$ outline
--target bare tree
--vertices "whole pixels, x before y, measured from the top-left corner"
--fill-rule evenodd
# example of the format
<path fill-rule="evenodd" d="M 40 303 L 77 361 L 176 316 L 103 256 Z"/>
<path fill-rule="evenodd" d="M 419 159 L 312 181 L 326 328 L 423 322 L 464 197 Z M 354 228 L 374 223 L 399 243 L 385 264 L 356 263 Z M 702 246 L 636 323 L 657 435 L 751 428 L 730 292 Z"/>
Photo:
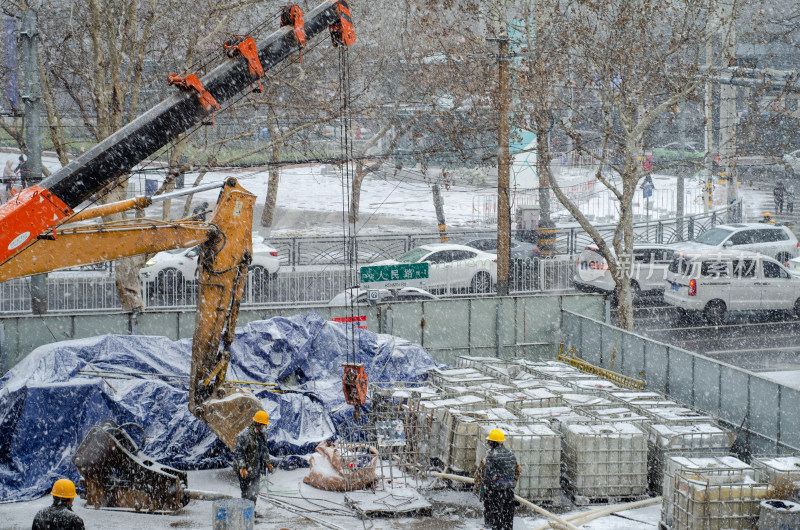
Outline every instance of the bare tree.
<path fill-rule="evenodd" d="M 69 154 L 75 151 L 76 132 L 82 128 L 89 134 L 85 142 L 90 145 L 102 140 L 134 118 L 140 111 L 145 100 L 158 101 L 166 92 L 155 88 L 154 73 L 162 83 L 166 72 L 158 71 L 159 60 L 179 70 L 188 69 L 195 60 L 206 60 L 207 46 L 221 45 L 238 13 L 252 2 L 246 1 L 227 7 L 208 2 L 195 3 L 189 11 L 179 2 L 152 0 L 132 1 L 104 0 L 81 0 L 70 4 L 52 2 L 42 5 L 41 10 L 49 15 L 41 20 L 41 75 L 50 139 L 63 165 L 67 162 Z M 145 258 L 135 257 L 118 260 L 116 278 L 123 309 L 129 311 L 142 307 L 139 291 L 138 272 Z M 178 139 L 169 156 L 170 169 L 164 188 L 169 191 L 180 173 L 179 160 L 188 142 Z M 127 194 L 126 177 L 104 191 L 98 200 L 102 202 L 118 200 Z M 173 32 L 175 27 L 193 27 L 191 32 Z M 164 208 L 164 217 L 169 218 L 169 205 Z"/>
<path fill-rule="evenodd" d="M 599 162 L 594 176 L 616 199 L 619 219 L 611 242 L 606 241 L 586 216 L 563 191 L 547 166 L 548 180 L 558 199 L 591 237 L 606 260 L 615 283 L 619 305 L 619 326 L 625 329 L 633 330 L 632 285 L 630 275 L 633 264 L 633 199 L 636 188 L 647 172 L 642 164 L 645 136 L 657 119 L 675 108 L 678 104 L 694 97 L 705 74 L 701 69 L 706 37 L 705 26 L 714 14 L 715 2 L 686 0 L 663 2 L 652 0 L 580 2 L 570 3 L 553 0 L 543 9 L 551 16 L 538 26 L 538 38 L 550 45 L 550 53 L 557 57 L 546 62 L 562 76 L 548 93 L 560 106 L 558 124 L 572 140 L 577 151 L 595 157 Z M 533 107 L 546 114 L 534 119 L 540 131 L 552 111 L 544 99 Z M 551 71 L 538 73 L 533 69 L 533 81 L 551 75 Z M 546 84 L 538 83 L 537 90 L 543 90 Z"/>

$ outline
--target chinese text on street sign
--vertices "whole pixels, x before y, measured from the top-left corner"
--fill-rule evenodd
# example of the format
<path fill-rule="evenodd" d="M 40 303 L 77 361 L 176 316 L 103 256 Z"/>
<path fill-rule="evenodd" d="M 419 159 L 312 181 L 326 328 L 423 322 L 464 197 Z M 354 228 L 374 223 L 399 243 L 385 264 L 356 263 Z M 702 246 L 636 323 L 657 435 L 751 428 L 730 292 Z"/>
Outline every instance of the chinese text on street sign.
<path fill-rule="evenodd" d="M 418 287 L 426 285 L 429 275 L 429 263 L 414 263 L 412 264 L 378 265 L 379 266 L 364 266 L 359 269 L 360 277 L 360 286 L 374 289 L 381 288 L 393 289 L 413 286 Z"/>

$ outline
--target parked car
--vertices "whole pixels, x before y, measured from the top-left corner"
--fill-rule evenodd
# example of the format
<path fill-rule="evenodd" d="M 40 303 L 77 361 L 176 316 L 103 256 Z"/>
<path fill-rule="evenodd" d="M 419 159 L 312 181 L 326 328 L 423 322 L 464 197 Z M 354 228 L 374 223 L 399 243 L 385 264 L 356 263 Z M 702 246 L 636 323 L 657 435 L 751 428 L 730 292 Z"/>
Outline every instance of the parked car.
<path fill-rule="evenodd" d="M 684 142 L 678 141 L 669 143 L 663 146 L 652 149 L 653 157 L 660 160 L 702 160 L 705 156 L 705 151 L 703 147 L 696 142 L 689 140 Z M 681 156 L 681 147 L 683 147 L 683 156 Z"/>
<path fill-rule="evenodd" d="M 145 285 L 148 292 L 158 295 L 183 293 L 188 283 L 194 282 L 199 250 L 199 246 L 189 248 L 174 249 L 158 253 L 150 259 L 140 271 L 140 279 Z M 277 250 L 265 242 L 254 242 L 252 260 L 248 272 L 248 281 L 245 292 L 248 292 L 250 282 L 252 281 L 252 292 L 256 297 L 268 292 L 271 284 L 275 280 L 280 266 Z"/>
<path fill-rule="evenodd" d="M 510 241 L 510 259 L 515 260 L 521 260 L 532 259 L 538 255 L 539 251 L 537 245 L 530 243 L 517 240 L 512 238 Z M 497 254 L 497 237 L 477 237 L 465 238 L 453 241 L 454 244 L 459 244 L 471 247 L 485 252 Z"/>
<path fill-rule="evenodd" d="M 754 252 L 725 250 L 705 250 L 677 254 L 668 268 L 664 294 L 665 303 L 677 307 L 682 317 L 694 311 L 701 313 L 708 322 L 715 324 L 723 323 L 728 312 L 741 311 L 763 311 L 792 310 L 800 317 L 800 275 L 792 274 L 782 264 L 771 258 Z"/>
<path fill-rule="evenodd" d="M 784 155 L 783 154 L 783 159 L 784 165 L 789 165 L 793 169 L 796 174 L 800 175 L 800 150 L 796 150 Z"/>
<path fill-rule="evenodd" d="M 496 256 L 467 246 L 454 244 L 427 244 L 415 248 L 407 252 L 395 260 L 384 260 L 370 265 L 389 265 L 403 263 L 429 263 L 429 280 L 425 287 L 429 290 L 438 290 L 456 292 L 463 292 L 486 293 L 491 292 L 497 280 Z"/>
<path fill-rule="evenodd" d="M 537 245 L 511 238 L 510 241 L 510 249 L 509 254 L 510 262 L 509 277 L 512 287 L 523 289 L 527 286 L 531 285 L 537 270 L 536 265 L 533 259 L 538 256 L 539 250 Z M 482 237 L 477 236 L 472 238 L 465 238 L 453 241 L 454 244 L 462 244 L 485 252 L 497 254 L 497 240 L 496 236 Z"/>
<path fill-rule="evenodd" d="M 785 264 L 791 259 L 798 256 L 800 245 L 796 236 L 787 226 L 773 225 L 761 223 L 740 223 L 734 224 L 719 225 L 703 233 L 691 242 L 681 243 L 677 248 L 688 251 L 721 249 L 740 250 L 756 252 L 772 257 L 781 263 Z"/>
<path fill-rule="evenodd" d="M 674 250 L 668 245 L 634 245 L 633 250 L 634 263 L 631 273 L 631 286 L 634 300 L 647 296 L 659 295 L 663 294 L 667 269 L 674 256 Z M 576 272 L 572 282 L 576 289 L 583 292 L 594 292 L 616 296 L 616 285 L 611 275 L 607 262 L 598 249 L 597 245 L 589 245 L 581 252 L 576 263 Z"/>
<path fill-rule="evenodd" d="M 382 289 L 378 289 L 378 298 L 374 303 L 379 303 L 409 301 L 425 301 L 438 300 L 438 297 L 422 289 L 414 287 L 407 287 L 396 290 Z M 328 303 L 329 306 L 367 305 L 371 302 L 368 299 L 368 290 L 357 287 L 352 287 L 334 296 Z"/>

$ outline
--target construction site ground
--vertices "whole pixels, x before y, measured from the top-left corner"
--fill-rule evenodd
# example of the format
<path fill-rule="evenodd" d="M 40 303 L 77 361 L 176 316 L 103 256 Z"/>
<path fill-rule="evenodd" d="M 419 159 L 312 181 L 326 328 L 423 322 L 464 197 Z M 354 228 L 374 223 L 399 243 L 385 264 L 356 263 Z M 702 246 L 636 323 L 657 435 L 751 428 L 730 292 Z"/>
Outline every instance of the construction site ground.
<path fill-rule="evenodd" d="M 401 528 L 408 530 L 428 530 L 451 529 L 477 530 L 483 528 L 482 507 L 477 497 L 471 491 L 457 490 L 442 487 L 433 479 L 422 480 L 417 489 L 433 506 L 432 516 L 360 519 L 345 505 L 345 493 L 321 491 L 305 484 L 301 480 L 308 474 L 308 468 L 289 471 L 279 470 L 270 476 L 269 492 L 262 486 L 262 495 L 257 502 L 255 528 L 268 529 L 315 529 L 334 528 L 374 530 Z M 76 499 L 74 510 L 84 521 L 87 528 L 101 528 L 109 530 L 137 528 L 211 528 L 213 523 L 213 500 L 193 500 L 178 513 L 166 515 L 86 508 L 82 499 Z M 661 504 L 604 517 L 585 524 L 582 528 L 593 530 L 645 530 L 658 528 Z M 238 482 L 232 469 L 193 471 L 189 473 L 189 489 L 239 496 Z M 3 515 L 0 525 L 2 529 L 29 529 L 36 511 L 52 503 L 50 495 L 31 501 L 0 505 Z M 533 529 L 545 523 L 545 519 L 527 509 L 517 508 L 514 529 Z M 388 469 L 382 485 L 389 493 L 392 487 L 416 486 L 414 478 L 398 478 L 399 470 L 394 468 L 394 482 L 389 482 Z M 593 509 L 600 506 L 574 507 L 564 496 L 562 508 L 546 506 L 549 510 L 562 516 Z M 269 501 L 269 497 L 297 507 L 296 512 L 273 506 Z M 331 525 L 314 522 L 304 517 L 304 513 Z"/>

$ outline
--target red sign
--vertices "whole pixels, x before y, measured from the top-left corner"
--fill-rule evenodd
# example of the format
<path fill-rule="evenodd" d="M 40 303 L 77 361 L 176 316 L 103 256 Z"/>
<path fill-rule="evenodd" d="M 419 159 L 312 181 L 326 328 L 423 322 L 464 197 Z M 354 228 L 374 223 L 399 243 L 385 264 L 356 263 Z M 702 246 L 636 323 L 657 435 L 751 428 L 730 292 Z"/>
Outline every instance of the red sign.
<path fill-rule="evenodd" d="M 366 322 L 366 315 L 362 316 L 344 317 L 337 317 L 332 319 L 332 321 L 342 323 L 353 323 L 354 327 L 361 329 L 367 329 Z M 360 323 L 363 322 L 363 325 L 359 325 L 356 323 Z"/>

